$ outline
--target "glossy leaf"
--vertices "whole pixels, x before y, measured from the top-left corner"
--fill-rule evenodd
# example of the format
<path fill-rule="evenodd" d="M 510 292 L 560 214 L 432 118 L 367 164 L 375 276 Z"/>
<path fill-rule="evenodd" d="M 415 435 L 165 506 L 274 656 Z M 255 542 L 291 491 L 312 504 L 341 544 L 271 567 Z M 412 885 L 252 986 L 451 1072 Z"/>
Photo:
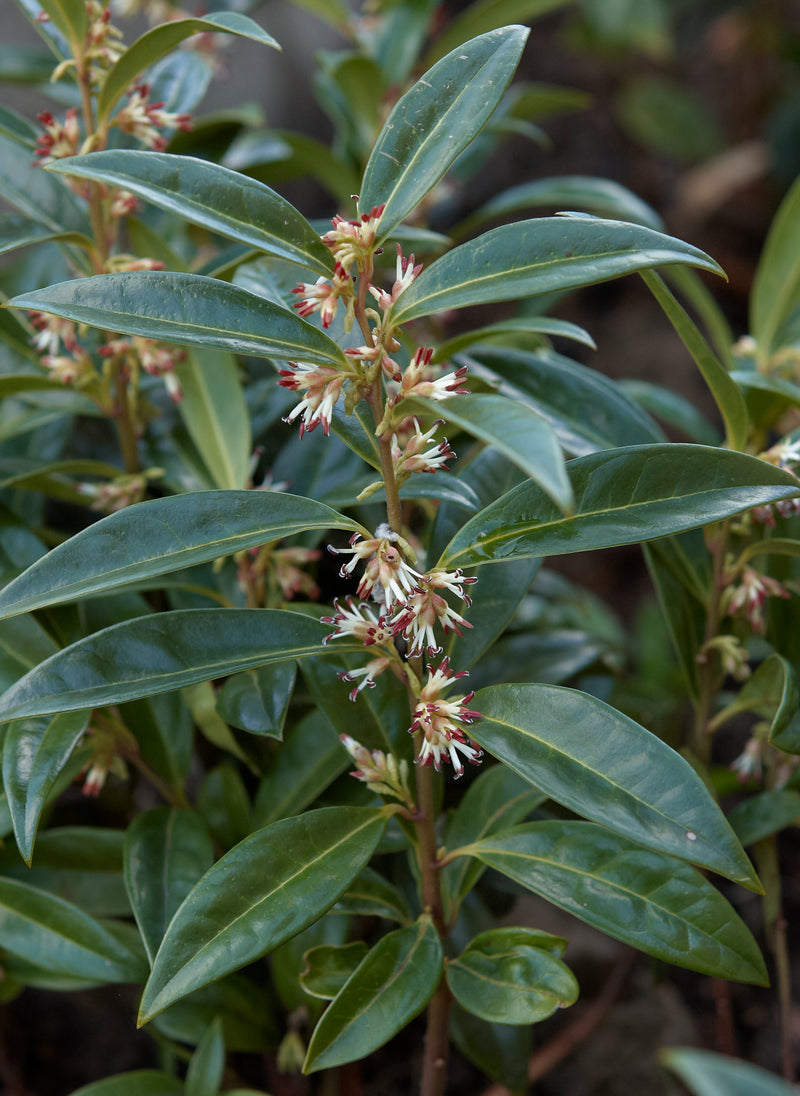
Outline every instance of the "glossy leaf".
<path fill-rule="evenodd" d="M 2 214 L 0 218 L 0 254 L 34 244 L 52 240 L 75 244 L 87 250 L 92 248 L 92 241 L 80 232 L 56 232 L 35 220 L 15 214 Z"/>
<path fill-rule="evenodd" d="M 112 983 L 140 981 L 144 974 L 140 958 L 96 920 L 71 903 L 48 892 L 9 878 L 0 878 L 0 934 L 5 949 L 55 973 L 98 982 Z"/>
<path fill-rule="evenodd" d="M 572 508 L 573 498 L 560 447 L 553 429 L 544 417 L 532 408 L 513 401 L 501 395 L 487 394 L 474 394 L 466 396 L 453 396 L 442 402 L 418 399 L 403 400 L 403 410 L 441 417 L 495 448 L 524 471 L 530 479 L 539 484 L 561 510 L 568 511 Z"/>
<path fill-rule="evenodd" d="M 0 616 L 12 616 L 55 603 L 94 595 L 133 582 L 141 582 L 169 572 L 225 556 L 304 531 L 334 529 L 359 530 L 362 526 L 319 502 L 284 493 L 241 491 L 198 492 L 152 500 L 125 508 L 98 521 L 54 549 L 0 592 Z"/>
<path fill-rule="evenodd" d="M 217 350 L 196 349 L 185 362 L 176 363 L 175 371 L 183 396 L 178 405 L 178 409 L 191 437 L 209 470 L 213 484 L 219 488 L 244 489 L 249 480 L 252 445 L 250 422 L 237 364 L 232 356 Z"/>
<path fill-rule="evenodd" d="M 42 811 L 60 774 L 88 724 L 90 712 L 78 711 L 49 718 L 30 719 L 14 723 L 7 728 L 4 740 L 2 762 L 3 786 L 7 795 L 18 848 L 24 860 L 30 865 L 36 835 Z"/>
<path fill-rule="evenodd" d="M 330 907 L 369 860 L 385 828 L 386 818 L 381 810 L 332 807 L 282 820 L 251 835 L 219 860 L 188 895 L 171 922 L 158 953 L 140 1005 L 140 1024 L 147 1021 L 174 1001 L 256 959 L 314 922 Z"/>
<path fill-rule="evenodd" d="M 644 271 L 641 276 L 663 309 L 697 365 L 713 396 L 725 424 L 727 446 L 740 451 L 744 448 L 749 429 L 749 417 L 742 392 L 726 368 L 717 358 L 691 319 L 658 275 L 649 271 Z"/>
<path fill-rule="evenodd" d="M 319 655 L 327 627 L 303 614 L 270 609 L 206 610 L 176 610 L 144 617 L 106 628 L 57 653 L 26 674 L 0 698 L 0 719 L 6 720 L 119 703 L 177 689 L 260 665 Z"/>
<path fill-rule="evenodd" d="M 317 1025 L 310 1041 L 303 1071 L 309 1073 L 361 1059 L 385 1043 L 421 1012 L 434 992 L 441 976 L 443 957 L 441 940 L 429 916 L 424 915 L 414 925 L 393 931 L 382 938 L 370 951 L 330 1005 Z"/>
<path fill-rule="evenodd" d="M 448 654 L 461 668 L 466 669 L 483 664 L 482 660 L 505 631 L 541 565 L 541 560 L 534 559 L 510 560 L 492 569 L 490 582 L 479 582 L 471 591 L 472 604 L 467 615 L 471 628 L 463 630 L 461 637 L 453 632 L 445 648 Z"/>
<path fill-rule="evenodd" d="M 407 924 L 413 919 L 407 900 L 402 892 L 378 872 L 367 866 L 341 897 L 336 906 L 337 911 L 365 916 L 381 917 Z"/>
<path fill-rule="evenodd" d="M 698 688 L 696 655 L 704 641 L 704 636 L 708 592 L 703 586 L 703 580 L 692 568 L 692 561 L 686 556 L 693 543 L 686 538 L 694 538 L 694 547 L 708 559 L 701 533 L 688 532 L 676 537 L 666 537 L 643 546 L 645 560 L 655 589 L 662 614 L 690 696 L 697 700 Z"/>
<path fill-rule="evenodd" d="M 145 69 L 169 53 L 189 36 L 200 33 L 228 33 L 238 35 L 280 50 L 279 44 L 271 36 L 245 15 L 234 12 L 211 13 L 203 18 L 187 18 L 163 22 L 149 30 L 132 44 L 119 58 L 104 80 L 97 102 L 98 123 L 102 126 L 107 120 L 116 102 L 136 80 L 137 76 Z"/>
<path fill-rule="evenodd" d="M 473 939 L 461 955 L 447 963 L 446 970 L 448 984 L 456 999 L 465 1009 L 490 1022 L 517 1024 L 539 1023 L 557 1010 L 574 1004 L 579 992 L 577 981 L 567 966 L 551 953 L 525 942 L 522 932 L 516 941 L 506 930 L 484 932 Z"/>
<path fill-rule="evenodd" d="M 312 948 L 305 954 L 306 968 L 300 976 L 300 983 L 305 991 L 312 996 L 325 1000 L 331 1000 L 336 996 L 367 954 L 368 946 L 363 940 L 341 945 L 320 945 Z"/>
<path fill-rule="evenodd" d="M 182 1096 L 184 1089 L 183 1082 L 173 1075 L 165 1072 L 153 1070 L 137 1070 L 111 1076 L 85 1086 L 74 1092 L 71 1096 Z"/>
<path fill-rule="evenodd" d="M 285 199 L 263 183 L 217 164 L 187 156 L 145 151 L 116 149 L 58 160 L 50 166 L 50 170 L 119 187 L 188 221 L 267 253 L 311 269 L 318 275 L 329 275 L 333 269 L 331 254 L 307 220 Z"/>
<path fill-rule="evenodd" d="M 800 794 L 796 791 L 784 788 L 776 790 L 767 790 L 746 799 L 737 805 L 729 814 L 729 821 L 742 844 L 748 846 L 778 833 L 786 827 L 800 823 Z"/>
<path fill-rule="evenodd" d="M 4 135 L 0 135 L 0 185 L 5 201 L 29 217 L 50 227 L 55 232 L 74 231 L 90 238 L 91 232 L 88 217 L 64 181 L 41 170 L 38 164 L 33 165 L 29 147 Z"/>
<path fill-rule="evenodd" d="M 138 271 L 100 275 L 61 283 L 17 296 L 8 302 L 9 306 L 45 312 L 104 329 L 198 347 L 216 348 L 236 353 L 341 366 L 348 361 L 336 344 L 321 331 L 289 311 L 229 283 L 181 272 Z"/>
<path fill-rule="evenodd" d="M 684 396 L 670 389 L 648 381 L 627 378 L 616 383 L 622 392 L 656 419 L 671 426 L 684 435 L 690 441 L 707 445 L 718 445 L 720 440 L 719 432 L 699 409 Z"/>
<path fill-rule="evenodd" d="M 473 330 L 461 333 L 439 344 L 435 351 L 433 360 L 439 362 L 447 361 L 455 354 L 473 345 L 498 342 L 512 344 L 518 341 L 523 344 L 526 338 L 538 336 L 566 338 L 595 349 L 594 341 L 589 333 L 575 324 L 545 316 L 533 316 L 504 320 Z"/>
<path fill-rule="evenodd" d="M 295 680 L 296 670 L 293 664 L 276 664 L 276 665 L 249 670 L 233 676 L 226 681 L 217 698 L 217 711 L 226 722 L 250 733 L 281 739 L 288 706 Z"/>
<path fill-rule="evenodd" d="M 753 938 L 726 900 L 697 870 L 680 861 L 641 848 L 589 822 L 546 822 L 522 825 L 467 847 L 469 853 L 516 882 L 611 936 L 663 960 L 718 977 L 764 985 L 769 981 L 764 963 Z"/>
<path fill-rule="evenodd" d="M 385 240 L 392 230 L 416 207 L 485 124 L 498 104 L 514 72 L 528 35 L 527 27 L 507 26 L 477 37 L 446 56 L 431 69 L 396 103 L 376 141 L 366 167 L 360 192 L 360 210 L 366 214 L 371 208 L 385 203 L 378 231 L 379 242 Z"/>
<path fill-rule="evenodd" d="M 750 331 L 756 341 L 759 359 L 765 363 L 781 346 L 781 328 L 786 324 L 797 305 L 800 292 L 800 181 L 796 180 L 784 199 L 771 225 L 755 276 L 751 298 L 750 317 Z"/>
<path fill-rule="evenodd" d="M 529 220 L 496 228 L 450 251 L 426 268 L 403 294 L 392 314 L 395 322 L 401 323 L 449 309 L 569 290 L 663 264 L 688 264 L 720 274 L 719 265 L 697 248 L 653 230 L 623 222 L 571 216 Z"/>
<path fill-rule="evenodd" d="M 669 444 L 632 447 L 593 454 L 569 462 L 567 467 L 576 500 L 574 514 L 564 517 L 538 486 L 524 483 L 469 520 L 447 546 L 438 566 L 467 567 L 513 558 L 542 557 L 649 540 L 700 526 L 770 502 L 797 496 L 789 474 L 747 455 L 690 444 Z"/>
<path fill-rule="evenodd" d="M 262 1053 L 275 1047 L 278 1041 L 277 1029 L 266 991 L 244 975 L 231 975 L 184 998 L 158 1015 L 152 1023 L 159 1033 L 175 1041 L 197 1045 L 204 1031 L 217 1015 L 222 1017 L 225 1043 L 230 1052 Z"/>
<path fill-rule="evenodd" d="M 140 813 L 128 828 L 125 840 L 125 882 L 130 901 L 148 958 L 151 965 L 169 923 L 181 903 L 213 861 L 213 850 L 208 833 L 199 816 L 193 812 L 163 807 Z"/>
<path fill-rule="evenodd" d="M 491 686 L 476 693 L 474 704 L 484 717 L 468 732 L 482 747 L 554 800 L 640 844 L 711 869 L 754 890 L 761 890 L 757 877 L 724 816 L 699 776 L 679 754 L 632 720 L 589 694 L 554 686 L 535 684 Z"/>
<path fill-rule="evenodd" d="M 660 1051 L 659 1059 L 680 1077 L 694 1096 L 793 1096 L 796 1090 L 795 1086 L 772 1074 L 754 1065 L 712 1052 L 693 1048 L 668 1048 Z"/>
<path fill-rule="evenodd" d="M 186 1096 L 215 1096 L 219 1092 L 225 1067 L 225 1043 L 221 1017 L 217 1017 L 209 1026 L 191 1059 L 187 1069 L 185 1085 Z"/>

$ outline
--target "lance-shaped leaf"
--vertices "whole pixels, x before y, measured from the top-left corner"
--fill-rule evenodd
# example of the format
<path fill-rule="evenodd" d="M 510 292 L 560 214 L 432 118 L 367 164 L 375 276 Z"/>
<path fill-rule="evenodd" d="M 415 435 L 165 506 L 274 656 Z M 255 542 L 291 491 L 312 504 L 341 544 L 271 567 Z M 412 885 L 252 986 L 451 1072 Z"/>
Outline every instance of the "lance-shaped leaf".
<path fill-rule="evenodd" d="M 184 1083 L 172 1074 L 155 1070 L 136 1070 L 104 1078 L 83 1087 L 76 1091 L 72 1096 L 184 1096 Z"/>
<path fill-rule="evenodd" d="M 385 1043 L 421 1012 L 434 992 L 441 976 L 443 953 L 440 937 L 428 915 L 423 915 L 415 924 L 386 934 L 369 952 L 332 1002 L 315 1028 L 302 1071 L 309 1073 L 361 1059 Z"/>
<path fill-rule="evenodd" d="M 209 1026 L 191 1059 L 186 1074 L 186 1096 L 215 1096 L 219 1092 L 225 1067 L 225 1041 L 221 1017 L 216 1017 Z"/>
<path fill-rule="evenodd" d="M 257 180 L 211 162 L 190 157 L 140 150 L 109 150 L 55 161 L 48 169 L 122 188 L 188 221 L 272 255 L 302 265 L 324 276 L 334 270 L 331 254 L 311 225 L 289 202 L 269 187 Z"/>
<path fill-rule="evenodd" d="M 139 982 L 144 976 L 143 961 L 123 943 L 121 938 L 73 904 L 48 892 L 9 878 L 1 878 L 0 883 L 0 935 L 5 950 L 58 974 L 99 982 Z"/>
<path fill-rule="evenodd" d="M 431 416 L 439 416 L 495 448 L 525 472 L 529 478 L 538 484 L 562 511 L 570 511 L 573 501 L 571 487 L 565 468 L 563 456 L 554 430 L 544 417 L 532 408 L 497 394 L 472 394 L 465 396 L 453 396 L 442 402 L 413 398 L 402 403 L 403 412 L 418 412 Z"/>
<path fill-rule="evenodd" d="M 142 998 L 139 1022 L 144 1023 L 175 1001 L 267 953 L 320 918 L 367 863 L 385 830 L 386 817 L 381 809 L 331 807 L 282 820 L 251 835 L 224 856 L 200 880 L 177 911 L 162 942 Z"/>
<path fill-rule="evenodd" d="M 743 712 L 753 712 L 767 723 L 769 742 L 791 754 L 797 745 L 800 722 L 798 715 L 798 703 L 800 696 L 795 670 L 790 661 L 774 652 L 760 664 L 753 675 L 747 680 L 734 701 L 716 717 L 715 727 L 720 725 L 729 718 Z"/>
<path fill-rule="evenodd" d="M 464 1008 L 487 1021 L 512 1024 L 533 1024 L 545 1019 L 558 1009 L 570 1006 L 577 1000 L 579 989 L 575 977 L 566 965 L 554 954 L 537 946 L 537 935 L 524 930 L 501 929 L 485 932 L 474 938 L 460 956 L 448 962 L 446 970 L 448 984 L 455 997 Z"/>
<path fill-rule="evenodd" d="M 336 907 L 337 911 L 366 916 L 380 917 L 408 924 L 413 918 L 406 898 L 401 891 L 372 868 L 367 867 L 339 900 Z"/>
<path fill-rule="evenodd" d="M 658 275 L 650 271 L 643 271 L 642 278 L 663 309 L 695 361 L 714 398 L 726 427 L 726 441 L 729 448 L 740 450 L 744 448 L 749 426 L 747 409 L 742 391 L 723 364 L 719 361 L 694 323 Z"/>
<path fill-rule="evenodd" d="M 640 844 L 704 866 L 757 891 L 761 889 L 753 869 L 721 810 L 688 762 L 646 729 L 589 694 L 561 687 L 536 684 L 490 686 L 476 693 L 474 704 L 484 717 L 470 731 L 470 736 L 494 756 L 558 802 Z"/>
<path fill-rule="evenodd" d="M 236 361 L 231 355 L 218 350 L 196 349 L 185 361 L 176 363 L 175 372 L 183 395 L 177 409 L 209 471 L 212 483 L 220 488 L 237 489 L 245 487 L 249 479 L 252 448 L 250 420 Z"/>
<path fill-rule="evenodd" d="M 277 49 L 281 48 L 274 38 L 246 16 L 235 12 L 211 13 L 203 18 L 176 19 L 159 24 L 144 34 L 122 54 L 104 80 L 97 104 L 98 124 L 105 124 L 117 100 L 136 81 L 136 77 L 145 69 L 170 52 L 181 42 L 190 36 L 199 33 L 229 33 L 248 38 Z"/>
<path fill-rule="evenodd" d="M 0 134 L 0 185 L 5 201 L 35 220 L 51 227 L 54 232 L 75 231 L 90 238 L 91 230 L 87 214 L 80 206 L 78 199 L 70 190 L 65 180 L 49 175 L 36 164 L 32 164 L 30 150 L 25 144 Z"/>
<path fill-rule="evenodd" d="M 0 720 L 12 719 L 114 704 L 177 689 L 260 665 L 321 654 L 327 626 L 303 614 L 279 610 L 255 609 L 176 610 L 139 618 L 106 628 L 51 656 L 21 678 L 0 698 Z M 355 644 L 341 644 L 340 650 L 356 650 Z"/>
<path fill-rule="evenodd" d="M 800 795 L 794 790 L 784 788 L 775 790 L 768 790 L 749 797 L 735 807 L 730 813 L 729 820 L 743 845 L 750 846 L 779 832 L 790 825 L 797 825 L 800 820 Z"/>
<path fill-rule="evenodd" d="M 793 1096 L 797 1089 L 794 1085 L 756 1066 L 708 1051 L 692 1048 L 667 1048 L 658 1053 L 660 1060 L 677 1074 L 695 1096 Z"/>
<path fill-rule="evenodd" d="M 750 330 L 756 340 L 759 359 L 766 362 L 780 347 L 782 327 L 786 324 L 797 305 L 800 290 L 800 180 L 797 180 L 784 199 L 770 229 L 754 280 L 750 312 Z"/>
<path fill-rule="evenodd" d="M 516 67 L 529 32 L 523 26 L 508 26 L 479 36 L 450 53 L 429 70 L 395 105 L 374 146 L 366 167 L 360 194 L 360 210 L 365 213 L 375 206 L 386 203 L 377 232 L 380 242 L 417 206 L 486 123 L 502 97 Z"/>
<path fill-rule="evenodd" d="M 88 723 L 90 713 L 79 711 L 48 718 L 25 720 L 8 726 L 5 736 L 2 760 L 3 785 L 7 796 L 17 844 L 23 859 L 30 865 L 35 838 L 43 808 L 60 774 L 70 757 Z"/>
<path fill-rule="evenodd" d="M 75 244 L 89 251 L 93 247 L 91 239 L 80 232 L 68 231 L 58 232 L 38 221 L 20 215 L 7 213 L 0 215 L 0 254 L 29 245 L 49 241 L 56 241 Z"/>
<path fill-rule="evenodd" d="M 565 517 L 539 486 L 525 482 L 470 519 L 452 539 L 439 562 L 439 567 L 470 567 L 507 559 L 558 555 L 656 539 L 729 517 L 749 508 L 798 496 L 796 481 L 790 474 L 748 455 L 686 443 L 636 446 L 590 454 L 567 463 L 575 501 L 574 513 Z"/>
<path fill-rule="evenodd" d="M 40 0 L 41 8 L 73 46 L 81 48 L 87 29 L 87 9 L 83 0 Z"/>
<path fill-rule="evenodd" d="M 149 961 L 151 965 L 166 930 L 174 914 L 193 887 L 213 863 L 213 847 L 207 830 L 199 816 L 193 812 L 162 807 L 139 814 L 126 832 L 124 872 L 126 888 Z"/>
<path fill-rule="evenodd" d="M 140 503 L 105 517 L 52 550 L 5 587 L 0 594 L 0 616 L 12 616 L 55 603 L 93 595 L 133 582 L 143 582 L 152 578 L 308 530 L 342 529 L 356 531 L 360 525 L 319 502 L 283 493 L 243 491 L 209 491 L 173 496 Z"/>
<path fill-rule="evenodd" d="M 643 849 L 592 823 L 567 821 L 526 824 L 485 839 L 463 850 L 535 893 L 609 935 L 658 958 L 715 976 L 762 985 L 769 983 L 766 968 L 754 939 L 727 901 L 695 868 L 676 859 Z"/>
<path fill-rule="evenodd" d="M 463 332 L 439 344 L 435 351 L 433 360 L 437 362 L 447 361 L 455 354 L 473 345 L 498 342 L 511 345 L 517 342 L 524 343 L 525 337 L 538 336 L 566 338 L 596 349 L 594 341 L 589 333 L 579 326 L 569 322 L 545 316 L 532 316 L 506 319 L 475 330 Z"/>
<path fill-rule="evenodd" d="M 691 245 L 648 228 L 623 222 L 571 216 L 533 219 L 496 228 L 451 250 L 424 270 L 400 298 L 391 316 L 397 324 L 444 310 L 573 289 L 663 264 L 686 264 L 722 274 L 721 268 L 709 256 Z"/>
<path fill-rule="evenodd" d="M 235 285 L 202 276 L 176 272 L 136 271 L 101 275 L 64 282 L 15 297 L 8 306 L 45 312 L 103 329 L 198 347 L 213 347 L 238 353 L 338 366 L 348 365 L 343 352 L 328 336 L 291 312 Z"/>

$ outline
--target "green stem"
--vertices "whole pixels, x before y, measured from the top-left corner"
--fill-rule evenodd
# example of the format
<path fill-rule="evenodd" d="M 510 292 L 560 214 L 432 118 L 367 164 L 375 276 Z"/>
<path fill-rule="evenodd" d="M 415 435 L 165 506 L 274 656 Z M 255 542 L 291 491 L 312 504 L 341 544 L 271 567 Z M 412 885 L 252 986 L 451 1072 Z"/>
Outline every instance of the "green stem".
<path fill-rule="evenodd" d="M 709 763 L 711 750 L 711 736 L 710 715 L 722 681 L 712 653 L 706 651 L 704 659 L 698 666 L 698 700 L 696 705 L 692 747 L 697 757 L 705 764 Z M 729 523 L 723 522 L 716 527 L 714 539 L 708 544 L 712 559 L 712 582 L 705 623 L 704 644 L 718 636 L 722 617 L 721 603 L 724 586 L 724 564 L 729 534 Z"/>

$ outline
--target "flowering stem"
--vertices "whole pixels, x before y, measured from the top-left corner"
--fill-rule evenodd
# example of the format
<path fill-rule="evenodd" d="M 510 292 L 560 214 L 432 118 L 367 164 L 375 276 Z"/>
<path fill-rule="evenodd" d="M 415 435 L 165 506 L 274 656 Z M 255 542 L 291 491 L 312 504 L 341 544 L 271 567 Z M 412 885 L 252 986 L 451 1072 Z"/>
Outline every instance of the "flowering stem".
<path fill-rule="evenodd" d="M 449 1047 L 449 1031 L 448 1026 L 451 995 L 444 973 L 439 984 L 428 1005 L 427 1016 L 427 1028 L 425 1037 L 423 1066 L 420 1096 L 443 1096 L 446 1084 Z"/>
<path fill-rule="evenodd" d="M 693 748 L 697 757 L 704 763 L 709 763 L 711 748 L 711 734 L 710 713 L 721 682 L 712 656 L 708 655 L 698 665 L 698 698 L 695 708 L 695 718 L 693 740 Z M 709 542 L 709 548 L 712 558 L 712 576 L 710 596 L 706 614 L 704 645 L 714 639 L 719 633 L 722 614 L 721 603 L 724 586 L 724 563 L 729 535 L 729 526 L 726 521 L 716 527 Z"/>
<path fill-rule="evenodd" d="M 141 470 L 137 448 L 136 434 L 130 412 L 127 386 L 122 362 L 118 360 L 112 364 L 113 396 L 113 415 L 124 465 L 127 473 L 135 473 Z"/>

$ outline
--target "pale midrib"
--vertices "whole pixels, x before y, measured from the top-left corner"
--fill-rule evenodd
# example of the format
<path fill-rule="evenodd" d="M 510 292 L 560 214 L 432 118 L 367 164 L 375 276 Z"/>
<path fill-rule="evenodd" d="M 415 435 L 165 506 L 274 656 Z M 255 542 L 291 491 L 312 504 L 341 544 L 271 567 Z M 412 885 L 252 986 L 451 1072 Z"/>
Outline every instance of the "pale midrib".
<path fill-rule="evenodd" d="M 501 989 L 509 989 L 517 993 L 531 993 L 558 1001 L 563 1001 L 565 997 L 550 989 L 534 984 L 521 987 L 515 981 L 503 981 L 498 978 L 476 971 L 467 964 L 458 959 L 448 964 L 449 968 L 459 968 L 465 971 L 473 977 L 491 986 L 495 986 Z M 513 952 L 491 957 L 498 959 L 513 957 Z"/>

